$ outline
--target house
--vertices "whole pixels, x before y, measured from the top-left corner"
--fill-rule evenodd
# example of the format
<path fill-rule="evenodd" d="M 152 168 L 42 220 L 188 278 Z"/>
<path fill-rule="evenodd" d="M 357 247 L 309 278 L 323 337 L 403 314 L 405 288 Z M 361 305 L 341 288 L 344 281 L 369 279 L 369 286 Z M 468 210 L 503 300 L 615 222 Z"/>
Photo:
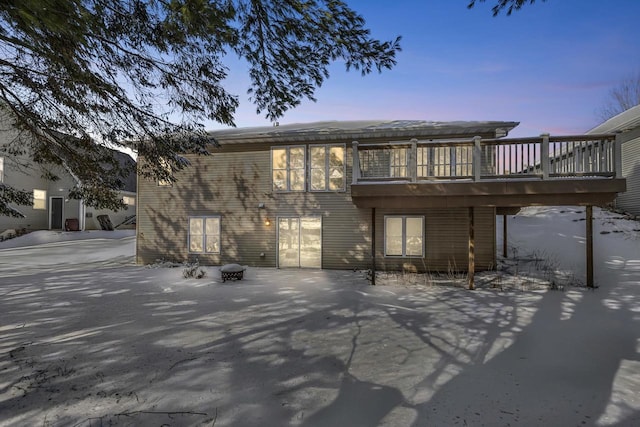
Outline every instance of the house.
<path fill-rule="evenodd" d="M 127 217 L 135 214 L 136 194 L 136 176 L 133 172 L 127 179 L 121 194 L 128 209 L 116 212 L 109 210 L 97 210 L 84 204 L 82 200 L 69 198 L 69 191 L 78 184 L 78 180 L 66 169 L 53 165 L 44 166 L 31 163 L 25 153 L 17 153 L 9 148 L 10 143 L 17 137 L 18 132 L 4 122 L 0 130 L 0 183 L 33 193 L 33 202 L 32 206 L 11 206 L 23 216 L 19 218 L 0 215 L 0 233 L 8 229 L 33 231 L 45 229 L 60 230 L 64 229 L 68 219 L 76 222 L 79 230 L 92 229 L 101 229 L 96 216 L 103 214 L 109 215 L 113 225 L 118 225 Z M 134 161 L 129 155 L 119 152 L 113 152 L 122 165 L 135 165 Z M 54 181 L 48 178 L 50 172 L 61 178 Z"/>
<path fill-rule="evenodd" d="M 627 180 L 627 190 L 616 197 L 615 202 L 616 209 L 617 208 L 640 217 L 640 104 L 627 110 L 611 118 L 587 132 L 587 134 L 618 133 L 621 140 L 621 158 L 622 176 Z"/>
<path fill-rule="evenodd" d="M 187 156 L 193 165 L 178 173 L 174 185 L 140 179 L 138 185 L 137 262 L 149 264 L 160 258 L 184 261 L 195 257 L 203 264 L 241 263 L 254 266 L 271 267 L 429 271 L 469 271 L 471 287 L 474 271 L 492 269 L 496 264 L 496 216 L 528 205 L 601 205 L 611 202 L 626 186 L 615 161 L 600 165 L 601 169 L 588 174 L 557 174 L 550 170 L 550 149 L 601 141 L 611 159 L 618 155 L 616 135 L 505 139 L 518 122 L 359 121 L 355 122 L 327 122 L 218 131 L 209 134 L 219 143 L 210 156 Z"/>

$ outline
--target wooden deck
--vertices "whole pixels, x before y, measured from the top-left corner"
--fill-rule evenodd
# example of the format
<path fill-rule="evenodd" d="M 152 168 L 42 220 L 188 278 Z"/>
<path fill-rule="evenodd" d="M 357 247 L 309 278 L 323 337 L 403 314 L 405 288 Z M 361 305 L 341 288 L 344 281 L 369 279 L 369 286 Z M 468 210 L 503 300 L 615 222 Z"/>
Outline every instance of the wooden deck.
<path fill-rule="evenodd" d="M 544 135 L 534 138 L 500 139 L 483 139 L 479 137 L 465 140 L 393 141 L 385 143 L 360 144 L 353 141 L 353 179 L 350 193 L 358 207 L 382 206 L 407 198 L 402 204 L 409 203 L 413 207 L 445 207 L 486 206 L 509 207 L 536 205 L 601 205 L 611 202 L 618 192 L 623 192 L 626 188 L 621 172 L 621 142 L 615 134 L 600 135 L 554 136 Z"/>

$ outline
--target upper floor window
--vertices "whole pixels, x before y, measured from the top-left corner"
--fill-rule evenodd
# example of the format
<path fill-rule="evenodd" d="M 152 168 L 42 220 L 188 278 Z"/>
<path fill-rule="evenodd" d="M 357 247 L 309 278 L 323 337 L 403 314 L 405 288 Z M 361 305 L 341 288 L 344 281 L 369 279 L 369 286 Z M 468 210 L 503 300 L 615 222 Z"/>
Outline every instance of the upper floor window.
<path fill-rule="evenodd" d="M 203 253 L 220 254 L 220 231 L 221 229 L 219 216 L 212 216 L 210 217 L 193 217 L 189 218 L 188 238 L 189 252 L 192 253 Z"/>
<path fill-rule="evenodd" d="M 41 210 L 46 209 L 46 200 L 47 194 L 46 190 L 33 189 L 33 209 L 36 209 Z"/>
<path fill-rule="evenodd" d="M 464 146 L 438 146 L 434 147 L 419 147 L 417 151 L 417 173 L 418 177 L 452 177 L 454 176 L 465 177 L 473 175 L 473 154 L 472 147 Z"/>
<path fill-rule="evenodd" d="M 2 157 L 0 157 L 0 183 L 3 182 L 4 182 L 4 158 Z"/>
<path fill-rule="evenodd" d="M 344 145 L 312 145 L 310 148 L 310 191 L 344 191 L 345 187 L 345 149 Z"/>
<path fill-rule="evenodd" d="M 171 167 L 167 160 L 163 159 L 165 158 L 160 158 L 159 161 L 162 169 L 163 169 L 169 173 L 171 172 Z M 171 186 L 172 184 L 173 183 L 169 180 L 159 179 L 158 182 L 158 186 Z"/>
<path fill-rule="evenodd" d="M 272 187 L 274 191 L 305 191 L 305 169 L 306 159 L 304 146 L 291 146 L 289 147 L 280 147 L 272 149 Z"/>
<path fill-rule="evenodd" d="M 136 202 L 136 201 L 135 197 L 129 196 L 123 196 L 123 201 L 126 205 L 131 206 L 135 206 Z"/>
<path fill-rule="evenodd" d="M 405 148 L 397 148 L 389 151 L 390 173 L 390 177 L 407 177 L 407 170 L 409 149 Z"/>

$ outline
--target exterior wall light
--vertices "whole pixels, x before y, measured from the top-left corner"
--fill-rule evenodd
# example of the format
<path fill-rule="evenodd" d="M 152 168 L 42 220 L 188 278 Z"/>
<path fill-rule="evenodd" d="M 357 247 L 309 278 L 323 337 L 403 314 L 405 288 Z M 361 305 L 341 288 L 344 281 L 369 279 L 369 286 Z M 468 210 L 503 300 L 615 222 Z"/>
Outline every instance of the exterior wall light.
<path fill-rule="evenodd" d="M 271 222 L 267 217 L 264 221 L 265 226 L 270 226 L 271 224 Z"/>

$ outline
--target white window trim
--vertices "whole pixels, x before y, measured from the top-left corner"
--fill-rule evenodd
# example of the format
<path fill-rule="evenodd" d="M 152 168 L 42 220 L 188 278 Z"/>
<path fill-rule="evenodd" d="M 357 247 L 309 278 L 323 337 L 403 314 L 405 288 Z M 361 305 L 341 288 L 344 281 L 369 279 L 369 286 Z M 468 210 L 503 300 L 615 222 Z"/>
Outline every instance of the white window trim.
<path fill-rule="evenodd" d="M 5 167 L 4 157 L 0 157 L 0 183 L 3 183 L 4 181 L 4 165 Z"/>
<path fill-rule="evenodd" d="M 270 152 L 270 168 L 271 176 L 270 176 L 272 192 L 281 193 L 302 193 L 307 191 L 308 172 L 307 157 L 308 157 L 306 145 L 287 145 L 285 146 L 272 146 Z M 305 182 L 302 190 L 291 190 L 290 171 L 290 148 L 302 148 L 304 157 L 303 161 L 304 167 L 304 178 Z M 274 189 L 273 174 L 274 170 L 273 165 L 273 150 L 286 150 L 286 168 L 284 169 L 286 172 L 286 189 Z"/>
<path fill-rule="evenodd" d="M 187 248 L 189 254 L 209 254 L 220 255 L 222 251 L 222 235 L 221 237 L 222 224 L 221 215 L 206 215 L 202 216 L 189 216 L 187 219 Z M 218 236 L 220 240 L 219 251 L 215 252 L 206 252 L 206 219 L 210 218 L 218 218 Z M 202 243 L 203 251 L 191 251 L 191 242 L 190 223 L 191 219 L 203 219 L 203 226 Z"/>
<path fill-rule="evenodd" d="M 385 215 L 383 225 L 384 223 L 384 243 L 383 241 L 384 249 L 384 256 L 392 258 L 425 258 L 425 217 L 420 215 Z M 406 255 L 406 218 L 420 218 L 422 223 L 422 242 L 421 255 Z M 387 218 L 402 218 L 402 255 L 398 255 L 394 254 L 393 255 L 387 254 L 387 232 L 386 228 Z"/>
<path fill-rule="evenodd" d="M 324 192 L 329 193 L 342 192 L 346 192 L 346 159 L 347 155 L 346 150 L 346 144 L 310 144 L 308 151 L 308 174 L 307 179 L 308 183 L 307 187 L 309 192 Z M 321 190 L 312 189 L 312 162 L 311 149 L 322 147 L 325 149 L 325 164 L 324 168 L 325 174 L 325 188 Z M 341 189 L 337 190 L 330 190 L 330 147 L 341 147 L 343 150 L 343 157 L 342 161 L 343 165 L 343 180 Z"/>

